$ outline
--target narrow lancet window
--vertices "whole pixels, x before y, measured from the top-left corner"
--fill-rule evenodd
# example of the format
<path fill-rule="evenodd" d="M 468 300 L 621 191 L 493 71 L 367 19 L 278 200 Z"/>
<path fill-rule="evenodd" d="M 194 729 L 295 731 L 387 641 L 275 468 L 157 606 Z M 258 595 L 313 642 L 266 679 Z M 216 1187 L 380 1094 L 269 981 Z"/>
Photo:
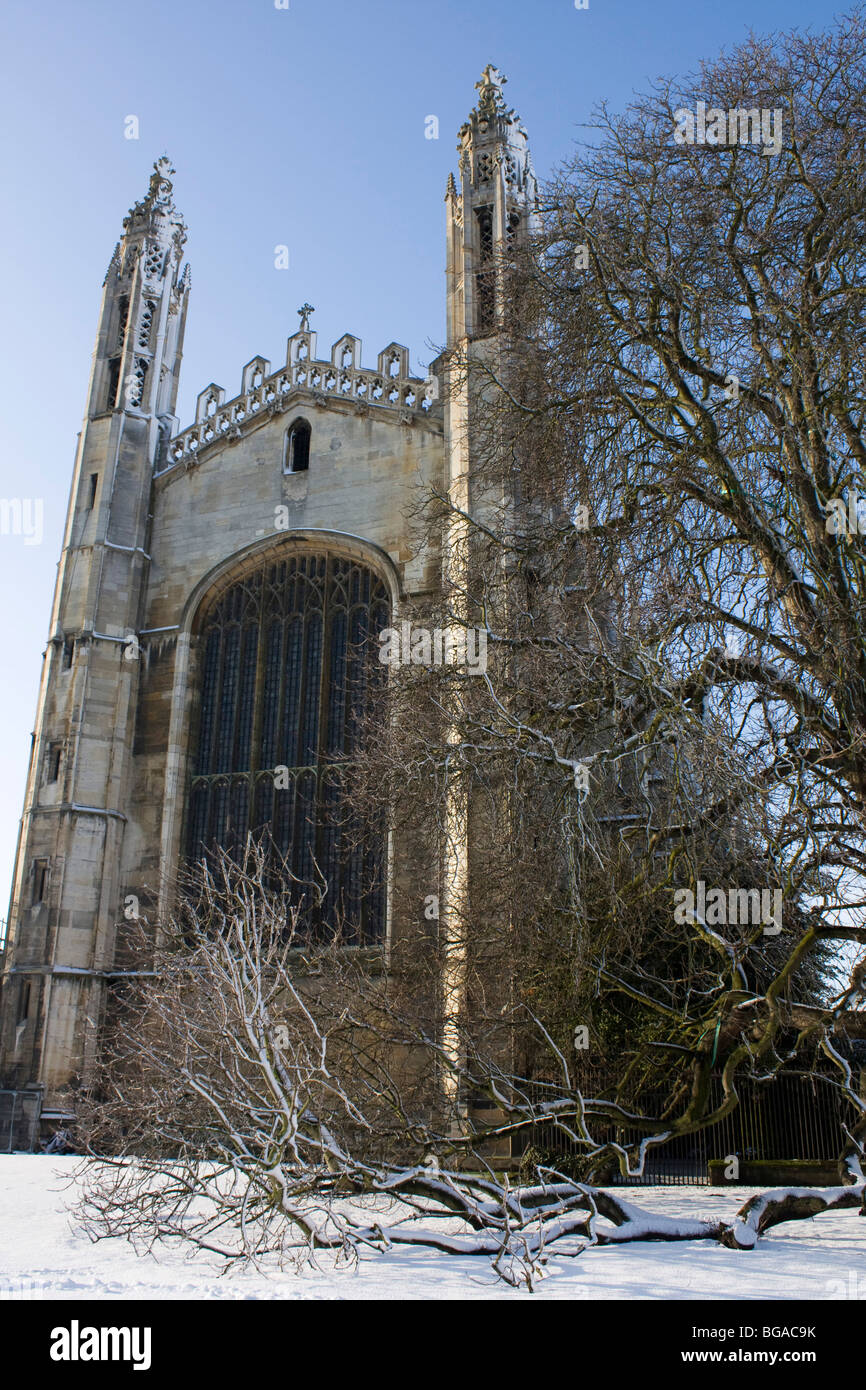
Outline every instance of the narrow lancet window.
<path fill-rule="evenodd" d="M 307 420 L 297 420 L 292 426 L 288 434 L 286 442 L 285 471 L 291 473 L 306 471 L 309 467 L 311 432 L 311 428 Z"/>

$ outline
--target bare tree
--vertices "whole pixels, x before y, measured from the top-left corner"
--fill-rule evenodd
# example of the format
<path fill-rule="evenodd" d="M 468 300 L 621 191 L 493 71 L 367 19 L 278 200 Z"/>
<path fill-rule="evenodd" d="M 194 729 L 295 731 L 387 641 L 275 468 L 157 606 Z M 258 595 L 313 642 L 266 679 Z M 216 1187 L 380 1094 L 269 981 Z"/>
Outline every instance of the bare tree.
<path fill-rule="evenodd" d="M 711 715 L 740 751 L 750 775 L 735 796 L 766 789 L 797 885 L 816 872 L 846 879 L 845 901 L 853 907 L 850 878 L 863 872 L 864 588 L 862 526 L 864 387 L 863 233 L 866 208 L 866 115 L 862 97 L 866 35 L 859 15 L 824 35 L 750 43 L 702 71 L 684 90 L 665 84 L 621 117 L 599 114 L 596 145 L 575 159 L 550 190 L 545 233 L 524 270 L 523 290 L 544 333 L 512 345 L 530 366 L 533 397 L 514 401 L 530 437 L 545 439 L 593 521 L 593 532 L 621 581 L 642 595 L 653 620 L 642 635 L 680 704 Z M 722 144 L 677 143 L 678 125 L 701 104 L 728 122 Z M 735 140 L 730 127 L 750 110 L 774 114 L 778 147 Z M 660 692 L 647 691 L 643 707 L 656 710 Z M 704 818 L 713 821 L 720 804 L 708 798 Z"/>
<path fill-rule="evenodd" d="M 449 835 L 448 782 L 459 776 L 471 809 L 464 1056 L 476 1047 L 545 1082 L 533 1014 L 590 1085 L 603 1084 L 652 1145 L 714 1125 L 737 1107 L 740 1079 L 833 1065 L 838 1090 L 863 1117 L 851 1060 L 864 1024 L 862 730 L 858 672 L 866 645 L 857 500 L 862 446 L 863 25 L 856 16 L 824 36 L 748 43 L 679 89 L 667 83 L 620 118 L 600 112 L 595 139 L 546 191 L 542 231 L 521 257 L 508 249 L 509 320 L 483 351 L 454 349 L 447 362 L 449 389 L 471 397 L 473 477 L 433 500 L 427 519 L 435 535 L 460 536 L 464 562 L 447 567 L 444 596 L 413 615 L 419 625 L 482 629 L 489 653 L 483 678 L 459 664 L 394 672 L 391 719 L 366 772 L 370 795 L 383 788 L 396 820 L 434 843 Z M 721 144 L 678 141 L 698 103 L 726 128 Z M 406 874 L 401 915 L 419 911 L 419 877 Z M 591 1056 L 574 1059 L 571 1038 L 576 1026 L 591 1033 Z M 780 905 L 773 919 L 738 909 L 763 897 Z M 609 1160 L 587 1146 L 588 1178 Z M 698 905 L 700 887 L 715 894 L 713 911 Z"/>

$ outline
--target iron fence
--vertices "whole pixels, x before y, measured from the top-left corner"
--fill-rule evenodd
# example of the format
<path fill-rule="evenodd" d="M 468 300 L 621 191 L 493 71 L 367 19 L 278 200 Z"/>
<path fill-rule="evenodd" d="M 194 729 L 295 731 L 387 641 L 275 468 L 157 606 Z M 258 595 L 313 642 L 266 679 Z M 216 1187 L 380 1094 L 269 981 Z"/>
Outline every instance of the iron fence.
<path fill-rule="evenodd" d="M 32 1152 L 36 1149 L 42 1094 L 40 1090 L 0 1090 L 0 1153 L 10 1153 L 16 1151 Z"/>
<path fill-rule="evenodd" d="M 757 1162 L 808 1162 L 825 1165 L 837 1161 L 846 1141 L 845 1126 L 851 1124 L 857 1112 L 832 1076 L 818 1071 L 802 1075 L 783 1072 L 764 1082 L 747 1077 L 738 1083 L 739 1105 L 716 1125 L 692 1134 L 676 1137 L 648 1151 L 641 1176 L 625 1177 L 613 1169 L 604 1179 L 610 1185 L 626 1184 L 707 1185 L 710 1181 L 709 1162 L 736 1157 L 740 1166 Z M 559 1158 L 567 1169 L 569 1159 L 583 1151 L 571 1139 L 548 1121 L 532 1127 L 526 1144 L 555 1163 Z M 598 1126 L 593 1128 L 599 1139 L 614 1138 L 625 1146 L 638 1143 L 640 1131 Z M 713 1077 L 711 1099 L 713 1109 L 722 1100 L 721 1078 Z M 645 1113 L 653 1113 L 651 1096 L 640 1104 Z"/>

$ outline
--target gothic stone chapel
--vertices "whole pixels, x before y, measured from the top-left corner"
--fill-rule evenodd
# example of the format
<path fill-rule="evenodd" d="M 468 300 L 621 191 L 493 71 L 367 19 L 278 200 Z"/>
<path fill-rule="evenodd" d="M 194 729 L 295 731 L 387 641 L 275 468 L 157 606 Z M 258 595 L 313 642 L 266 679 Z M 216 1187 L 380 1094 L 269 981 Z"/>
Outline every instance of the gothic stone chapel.
<path fill-rule="evenodd" d="M 72 1116 L 75 1090 L 95 1063 L 106 1002 L 119 970 L 115 941 L 130 894 L 153 902 L 157 884 L 164 900 L 181 864 L 203 845 L 233 843 L 249 829 L 266 826 L 302 881 L 314 856 L 328 876 L 328 897 L 351 922 L 358 943 L 386 942 L 401 926 L 392 917 L 387 871 L 369 888 L 364 864 L 390 862 L 382 846 L 367 843 L 339 853 L 326 812 L 328 760 L 346 749 L 353 696 L 352 662 L 412 597 L 436 590 L 443 557 L 410 550 L 407 514 L 420 484 L 465 491 L 471 480 L 471 413 L 459 385 L 448 388 L 448 347 L 483 355 L 501 308 L 494 249 L 520 234 L 534 216 L 536 189 L 525 129 L 503 100 L 502 75 L 489 65 L 477 85 L 478 103 L 459 132 L 459 187 L 450 175 L 447 190 L 447 347 L 426 380 L 410 376 L 408 348 L 390 342 L 371 367 L 362 363 L 361 341 L 347 332 L 320 358 L 307 304 L 278 367 L 258 355 L 243 368 L 239 394 L 210 383 L 198 396 L 194 423 L 180 428 L 175 413 L 191 275 L 182 262 L 186 228 L 175 207 L 168 160 L 157 161 L 146 196 L 128 214 L 106 276 L 84 422 L 78 447 L 42 677 L 14 877 L 0 1016 L 0 1100 L 41 1117 L 43 1135 Z M 274 765 L 291 769 L 290 788 L 274 793 Z"/>

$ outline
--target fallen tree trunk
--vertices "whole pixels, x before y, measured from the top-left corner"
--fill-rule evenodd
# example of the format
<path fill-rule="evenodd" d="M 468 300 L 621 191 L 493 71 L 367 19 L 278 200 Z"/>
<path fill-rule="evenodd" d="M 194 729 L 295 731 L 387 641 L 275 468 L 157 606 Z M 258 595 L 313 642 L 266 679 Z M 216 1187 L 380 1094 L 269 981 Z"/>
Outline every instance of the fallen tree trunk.
<path fill-rule="evenodd" d="M 229 1263 L 260 1260 L 267 1253 L 282 1258 L 292 1249 L 301 1260 L 325 1249 L 358 1257 L 365 1251 L 381 1252 L 397 1246 L 420 1246 L 453 1255 L 487 1257 L 498 1275 L 511 1285 L 532 1288 L 552 1254 L 574 1259 L 592 1246 L 709 1240 L 735 1250 L 750 1250 L 772 1226 L 846 1208 L 865 1210 L 866 1182 L 857 1162 L 851 1164 L 852 1183 L 834 1188 L 780 1188 L 751 1196 L 730 1220 L 663 1216 L 625 1200 L 616 1192 L 567 1180 L 548 1169 L 549 1178 L 531 1187 L 511 1188 L 507 1179 L 420 1167 L 389 1169 L 348 1162 L 342 1154 L 342 1171 L 335 1182 L 334 1173 L 305 1167 L 273 1169 L 235 1155 L 228 1186 L 225 1167 L 188 1162 L 90 1160 L 87 1167 L 91 1181 L 81 1209 L 86 1230 L 93 1240 L 120 1235 L 145 1248 L 176 1239 L 224 1256 Z"/>
<path fill-rule="evenodd" d="M 805 1188 L 777 1189 L 753 1196 L 739 1211 L 735 1220 L 724 1232 L 720 1239 L 729 1248 L 745 1249 L 753 1248 L 762 1234 L 773 1226 L 789 1221 L 809 1219 L 824 1212 L 846 1208 L 859 1208 L 861 1215 L 865 1214 L 866 1191 L 863 1181 L 849 1185 L 826 1188 Z"/>

